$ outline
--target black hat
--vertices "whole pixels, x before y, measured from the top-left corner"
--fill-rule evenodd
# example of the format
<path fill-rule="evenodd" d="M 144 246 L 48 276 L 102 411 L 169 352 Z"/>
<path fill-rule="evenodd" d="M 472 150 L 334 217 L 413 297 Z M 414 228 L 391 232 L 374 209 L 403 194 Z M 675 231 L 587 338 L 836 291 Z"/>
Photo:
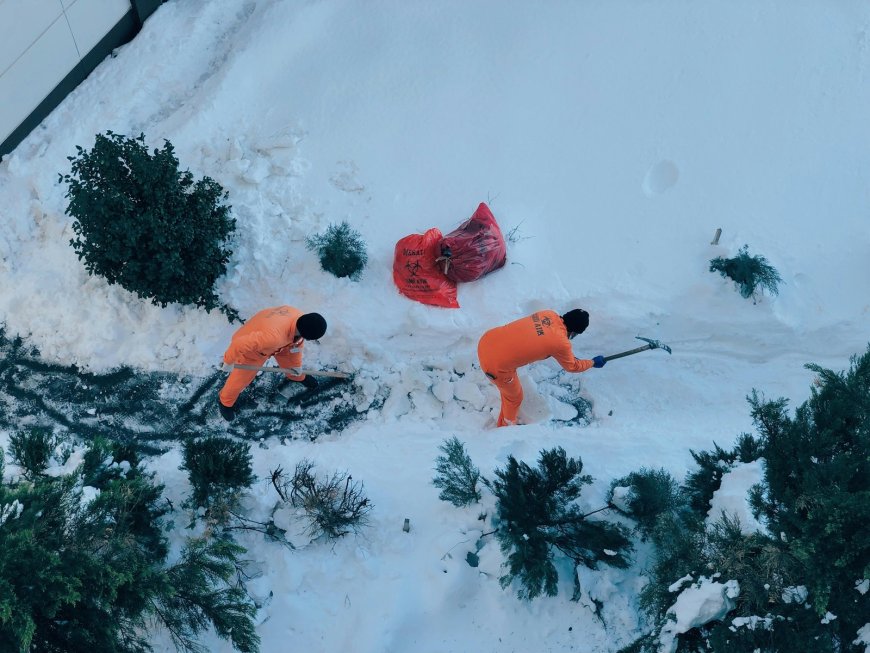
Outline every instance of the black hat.
<path fill-rule="evenodd" d="M 324 318 L 319 313 L 307 313 L 299 317 L 296 324 L 296 327 L 300 335 L 306 340 L 316 340 L 322 337 L 325 333 L 327 328 L 327 324 Z"/>
<path fill-rule="evenodd" d="M 585 331 L 589 324 L 589 313 L 582 309 L 574 309 L 561 316 L 566 328 L 569 333 L 574 333 L 581 334 Z"/>

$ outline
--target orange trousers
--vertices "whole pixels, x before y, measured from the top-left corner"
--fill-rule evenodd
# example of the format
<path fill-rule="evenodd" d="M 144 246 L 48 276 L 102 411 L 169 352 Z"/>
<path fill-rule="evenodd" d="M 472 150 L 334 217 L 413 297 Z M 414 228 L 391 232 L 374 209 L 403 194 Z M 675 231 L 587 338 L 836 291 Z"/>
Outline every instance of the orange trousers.
<path fill-rule="evenodd" d="M 259 372 L 251 370 L 234 369 L 229 375 L 219 394 L 219 400 L 225 407 L 233 407 L 240 394 L 254 379 Z M 249 357 L 244 363 L 262 367 L 274 355 L 279 366 L 287 368 L 297 366 L 296 360 L 290 352 L 285 350 L 260 358 Z M 299 379 L 291 375 L 284 375 L 293 380 Z"/>
<path fill-rule="evenodd" d="M 483 337 L 478 346 L 478 357 L 482 368 L 488 379 L 500 390 L 501 406 L 497 422 L 497 427 L 507 426 L 517 424 L 518 420 L 518 412 L 523 400 L 523 390 L 516 369 L 499 369 L 497 358 L 494 354 L 493 347 L 489 346 L 488 339 Z"/>

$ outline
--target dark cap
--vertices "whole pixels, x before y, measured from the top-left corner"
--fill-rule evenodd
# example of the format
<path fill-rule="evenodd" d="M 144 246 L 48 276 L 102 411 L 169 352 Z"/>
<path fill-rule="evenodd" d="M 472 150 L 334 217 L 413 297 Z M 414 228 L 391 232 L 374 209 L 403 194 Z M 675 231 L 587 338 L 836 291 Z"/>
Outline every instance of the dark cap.
<path fill-rule="evenodd" d="M 296 327 L 300 335 L 306 340 L 316 340 L 322 337 L 325 333 L 327 328 L 327 324 L 324 318 L 319 313 L 307 313 L 299 317 L 296 324 Z"/>
<path fill-rule="evenodd" d="M 585 331 L 589 324 L 589 313 L 582 309 L 574 309 L 561 316 L 566 328 L 569 333 L 574 333 L 581 334 Z"/>

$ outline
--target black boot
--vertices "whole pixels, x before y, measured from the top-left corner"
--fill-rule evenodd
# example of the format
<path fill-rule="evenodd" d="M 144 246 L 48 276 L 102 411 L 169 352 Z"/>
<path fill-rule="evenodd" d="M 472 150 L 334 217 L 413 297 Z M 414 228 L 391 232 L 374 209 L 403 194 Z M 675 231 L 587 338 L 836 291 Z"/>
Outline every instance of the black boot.
<path fill-rule="evenodd" d="M 230 407 L 224 406 L 219 400 L 218 405 L 220 414 L 223 419 L 227 421 L 231 421 L 235 418 L 236 414 L 236 410 L 234 407 Z"/>

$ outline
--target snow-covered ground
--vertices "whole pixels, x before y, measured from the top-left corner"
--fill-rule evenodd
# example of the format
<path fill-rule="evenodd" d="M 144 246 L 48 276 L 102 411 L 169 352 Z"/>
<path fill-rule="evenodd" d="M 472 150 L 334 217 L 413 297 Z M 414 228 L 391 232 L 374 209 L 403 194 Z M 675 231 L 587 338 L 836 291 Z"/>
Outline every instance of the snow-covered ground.
<path fill-rule="evenodd" d="M 244 315 L 284 302 L 326 315 L 330 330 L 305 362 L 355 371 L 362 400 L 388 391 L 386 404 L 343 432 L 253 447 L 258 483 L 248 500 L 251 511 L 267 511 L 278 498 L 268 484 L 269 469 L 308 457 L 324 470 L 346 470 L 364 483 L 375 508 L 367 531 L 334 544 L 316 543 L 292 552 L 254 538 L 241 540 L 263 569 L 255 591 L 274 595 L 258 616 L 264 651 L 613 651 L 638 635 L 638 570 L 582 572 L 587 595 L 604 602 L 603 623 L 583 600 L 571 603 L 571 569 L 564 565 L 559 596 L 524 603 L 497 585 L 501 558 L 496 542 L 485 545 L 477 570 L 464 562 L 482 528 L 477 507 L 461 511 L 439 500 L 431 481 L 440 443 L 458 436 L 486 477 L 512 455 L 532 463 L 541 449 L 562 446 L 597 480 L 583 495 L 590 508 L 600 507 L 612 479 L 643 466 L 662 466 L 681 479 L 691 461 L 688 450 L 729 445 L 752 426 L 745 397 L 753 388 L 800 403 L 814 378 L 804 362 L 840 369 L 870 341 L 870 8 L 864 0 L 679 0 L 538 3 L 500 0 L 413 2 L 330 0 L 175 0 L 162 5 L 135 40 L 108 59 L 0 165 L 0 322 L 39 348 L 44 358 L 100 371 L 123 365 L 202 376 L 215 369 L 234 329 L 219 313 L 150 305 L 86 272 L 69 245 L 72 234 L 58 173 L 68 171 L 67 157 L 105 130 L 146 137 L 153 147 L 171 139 L 183 166 L 225 185 L 238 223 L 233 259 L 218 292 Z M 674 352 L 647 351 L 581 375 L 582 394 L 594 404 L 591 425 L 565 424 L 572 411 L 550 392 L 557 367 L 551 360 L 524 371 L 526 426 L 494 430 L 497 394 L 476 367 L 476 342 L 485 330 L 545 307 L 561 311 L 580 306 L 592 314 L 589 330 L 573 342 L 578 357 L 609 354 L 638 346 L 637 335 L 663 340 Z M 436 226 L 448 232 L 466 218 L 486 200 L 505 231 L 515 229 L 505 268 L 473 284 L 460 285 L 458 310 L 428 308 L 398 295 L 391 278 L 393 248 L 398 238 Z M 345 219 L 368 241 L 370 264 L 359 283 L 325 274 L 303 239 Z M 730 282 L 707 270 L 711 257 L 734 255 L 742 245 L 767 258 L 783 277 L 779 296 L 745 301 Z M 175 500 L 188 492 L 177 449 L 149 462 Z M 215 637 L 209 650 L 231 650 Z"/>

